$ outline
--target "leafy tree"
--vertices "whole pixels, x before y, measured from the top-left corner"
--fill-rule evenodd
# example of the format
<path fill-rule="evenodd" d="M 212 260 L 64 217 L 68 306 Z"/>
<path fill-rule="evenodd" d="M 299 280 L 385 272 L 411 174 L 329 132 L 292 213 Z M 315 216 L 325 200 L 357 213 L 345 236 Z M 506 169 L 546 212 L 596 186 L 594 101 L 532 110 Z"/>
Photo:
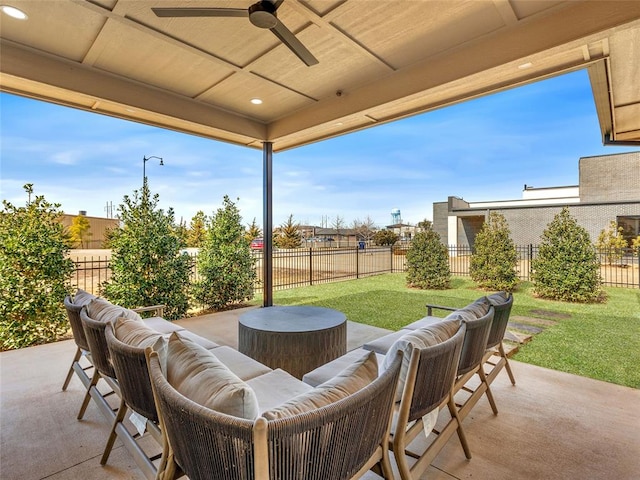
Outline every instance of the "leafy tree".
<path fill-rule="evenodd" d="M 596 254 L 595 249 L 586 230 L 570 215 L 568 207 L 564 207 L 560 213 L 556 215 L 543 233 L 537 257 L 532 261 L 534 288 L 534 292 L 541 297 L 550 299 L 574 302 L 595 302 L 604 301 L 606 297 L 602 288 L 599 270 L 600 266 Z"/>
<path fill-rule="evenodd" d="M 187 239 L 187 245 L 190 247 L 202 247 L 205 241 L 206 235 L 206 217 L 203 211 L 199 210 L 194 216 L 191 221 Z"/>
<path fill-rule="evenodd" d="M 158 193 L 152 197 L 145 178 L 141 191 L 135 190 L 132 198 L 126 195 L 119 209 L 122 226 L 109 231 L 109 245 L 112 250 L 111 265 L 112 277 L 102 284 L 104 295 L 114 303 L 129 308 L 159 304 L 166 304 L 165 313 L 166 318 L 171 320 L 183 317 L 188 310 L 189 280 L 191 260 L 188 254 L 179 252 L 186 245 L 174 226 L 174 213 L 172 209 L 165 211 L 157 208 L 159 197 Z"/>
<path fill-rule="evenodd" d="M 218 209 L 209 222 L 205 241 L 198 256 L 197 263 L 200 279 L 195 286 L 195 296 L 205 308 L 218 309 L 253 298 L 253 287 L 256 276 L 254 264 L 255 260 L 250 250 L 250 241 L 246 238 L 239 211 L 234 202 L 225 195 L 223 201 L 223 207 Z"/>
<path fill-rule="evenodd" d="M 501 213 L 491 212 L 488 221 L 484 223 L 480 231 L 475 238 L 474 249 L 470 264 L 470 276 L 481 288 L 498 290 L 513 291 L 518 283 L 516 268 L 518 260 L 516 248 L 510 236 L 510 232 L 507 221 Z"/>
<path fill-rule="evenodd" d="M 245 236 L 250 243 L 254 239 L 262 237 L 262 229 L 257 225 L 255 217 L 254 218 L 252 222 L 252 223 L 248 226 L 246 231 Z"/>
<path fill-rule="evenodd" d="M 2 350 L 14 349 L 54 341 L 69 330 L 68 321 L 63 305 L 63 299 L 70 291 L 70 278 L 74 268 L 73 262 L 68 258 L 69 240 L 60 221 L 59 204 L 48 203 L 43 196 L 37 196 L 32 202 L 33 184 L 28 184 L 23 187 L 30 197 L 25 207 L 16 207 L 4 199 L 0 217 L 0 338 Z"/>
<path fill-rule="evenodd" d="M 639 255 L 640 253 L 640 235 L 636 236 L 638 237 L 632 239 L 632 249 L 638 253 Z"/>
<path fill-rule="evenodd" d="M 90 221 L 83 215 L 79 215 L 73 218 L 71 226 L 69 228 L 70 240 L 75 247 L 83 248 L 87 246 L 85 243 L 92 234 L 90 232 Z"/>
<path fill-rule="evenodd" d="M 302 237 L 298 223 L 293 221 L 293 216 L 291 213 L 286 222 L 281 225 L 276 235 L 274 235 L 274 242 L 278 248 L 299 248 L 302 244 Z"/>
<path fill-rule="evenodd" d="M 189 235 L 189 231 L 186 225 L 186 222 L 181 219 L 179 223 L 173 225 L 173 229 L 175 233 L 178 237 L 183 245 L 187 245 Z"/>
<path fill-rule="evenodd" d="M 602 229 L 597 240 L 596 247 L 600 253 L 604 255 L 607 263 L 610 265 L 621 260 L 624 254 L 624 249 L 628 246 L 627 241 L 624 237 L 623 232 L 624 230 L 622 226 L 618 227 L 616 221 L 611 221 L 608 229 Z"/>
<path fill-rule="evenodd" d="M 383 229 L 376 232 L 373 236 L 373 241 L 376 245 L 385 246 L 385 245 L 392 246 L 397 242 L 399 238 L 397 234 L 390 230 Z"/>
<path fill-rule="evenodd" d="M 355 231 L 357 238 L 366 242 L 371 241 L 374 235 L 376 230 L 375 223 L 369 215 L 363 220 L 357 219 L 353 221 L 353 228 Z"/>
<path fill-rule="evenodd" d="M 441 242 L 440 237 L 433 229 L 431 223 L 426 220 L 421 222 L 422 228 L 421 232 L 416 233 L 406 254 L 407 268 L 407 284 L 410 286 L 425 289 L 444 289 L 449 288 L 451 275 L 450 271 L 448 250 L 446 246 Z"/>

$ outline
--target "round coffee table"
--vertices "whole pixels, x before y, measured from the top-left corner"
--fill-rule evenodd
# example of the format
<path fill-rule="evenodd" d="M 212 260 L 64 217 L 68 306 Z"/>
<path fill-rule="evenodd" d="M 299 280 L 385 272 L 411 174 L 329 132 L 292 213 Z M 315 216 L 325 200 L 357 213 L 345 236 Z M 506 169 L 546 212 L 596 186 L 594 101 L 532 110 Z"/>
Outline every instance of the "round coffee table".
<path fill-rule="evenodd" d="M 306 306 L 273 306 L 254 309 L 240 316 L 239 323 L 239 351 L 272 368 L 280 368 L 301 379 L 304 374 L 346 353 L 346 316 L 341 312 L 327 308 Z"/>

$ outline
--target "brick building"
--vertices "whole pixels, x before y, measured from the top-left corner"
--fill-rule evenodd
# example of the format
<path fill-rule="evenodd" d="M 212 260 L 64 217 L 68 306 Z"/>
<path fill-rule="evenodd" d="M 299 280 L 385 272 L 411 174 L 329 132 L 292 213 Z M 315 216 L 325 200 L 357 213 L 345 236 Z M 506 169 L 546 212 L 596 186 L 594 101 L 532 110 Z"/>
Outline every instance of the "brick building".
<path fill-rule="evenodd" d="M 568 206 L 571 214 L 590 234 L 592 241 L 596 241 L 601 230 L 607 228 L 613 219 L 624 228 L 626 237 L 640 236 L 640 151 L 618 154 L 579 158 L 579 185 L 544 188 L 535 188 L 525 185 L 522 200 L 479 202 L 469 202 L 457 197 L 449 197 L 447 202 L 437 202 L 433 204 L 433 225 L 446 245 L 473 245 L 475 237 L 490 212 L 498 212 L 505 216 L 510 228 L 513 241 L 517 245 L 538 244 L 543 231 L 563 206 Z"/>

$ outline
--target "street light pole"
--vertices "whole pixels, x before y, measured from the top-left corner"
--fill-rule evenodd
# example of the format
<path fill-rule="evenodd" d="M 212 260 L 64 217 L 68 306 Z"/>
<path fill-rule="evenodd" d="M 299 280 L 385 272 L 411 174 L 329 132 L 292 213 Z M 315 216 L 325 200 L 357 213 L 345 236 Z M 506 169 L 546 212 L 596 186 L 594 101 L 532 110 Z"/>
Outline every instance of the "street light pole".
<path fill-rule="evenodd" d="M 149 157 L 143 156 L 143 186 L 146 181 L 146 162 L 154 158 L 159 159 L 160 161 L 159 165 L 162 166 L 164 165 L 163 160 L 163 158 L 156 156 L 151 156 Z"/>

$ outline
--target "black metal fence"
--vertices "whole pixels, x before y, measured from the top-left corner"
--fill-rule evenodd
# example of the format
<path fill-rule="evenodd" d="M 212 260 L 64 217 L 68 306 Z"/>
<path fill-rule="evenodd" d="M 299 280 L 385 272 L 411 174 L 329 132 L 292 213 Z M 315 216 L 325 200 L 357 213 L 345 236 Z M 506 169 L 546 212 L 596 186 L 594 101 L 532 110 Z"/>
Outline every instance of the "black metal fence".
<path fill-rule="evenodd" d="M 273 252 L 273 289 L 283 289 L 363 277 L 385 273 L 405 271 L 407 245 L 390 247 L 368 247 L 362 250 L 356 247 L 342 248 L 306 248 L 286 250 L 277 250 Z M 605 252 L 598 252 L 601 265 L 601 275 L 604 285 L 631 288 L 640 288 L 640 252 L 629 249 L 613 257 Z M 74 286 L 98 294 L 100 284 L 109 279 L 111 275 L 109 256 L 92 256 L 75 259 Z M 455 276 L 469 276 L 469 269 L 472 252 L 471 247 L 462 245 L 449 246 L 451 274 Z M 519 279 L 526 281 L 531 280 L 532 262 L 538 252 L 538 246 L 532 245 L 516 246 L 519 258 L 517 268 Z M 262 251 L 255 251 L 257 280 L 255 287 L 256 292 L 262 291 Z M 192 253 L 191 281 L 197 280 L 196 255 Z"/>

